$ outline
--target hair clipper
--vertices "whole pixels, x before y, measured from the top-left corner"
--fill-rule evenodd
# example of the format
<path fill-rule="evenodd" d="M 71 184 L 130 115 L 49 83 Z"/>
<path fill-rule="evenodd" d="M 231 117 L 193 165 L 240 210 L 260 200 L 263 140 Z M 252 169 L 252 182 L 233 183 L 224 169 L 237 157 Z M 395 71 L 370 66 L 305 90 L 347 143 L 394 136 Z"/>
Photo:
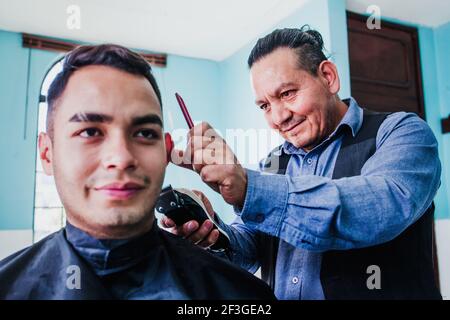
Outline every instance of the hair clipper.
<path fill-rule="evenodd" d="M 201 199 L 194 193 L 188 189 L 180 188 L 174 188 L 170 185 L 162 189 L 162 190 L 156 204 L 156 210 L 160 213 L 165 215 L 174 221 L 177 226 L 180 226 L 189 221 L 193 220 L 197 221 L 200 226 L 207 218 L 214 224 L 214 228 L 219 231 L 219 237 L 215 244 L 210 247 L 211 250 L 218 251 L 222 251 L 228 248 L 229 244 L 229 238 L 225 231 L 221 229 L 215 219 L 209 215 Z"/>

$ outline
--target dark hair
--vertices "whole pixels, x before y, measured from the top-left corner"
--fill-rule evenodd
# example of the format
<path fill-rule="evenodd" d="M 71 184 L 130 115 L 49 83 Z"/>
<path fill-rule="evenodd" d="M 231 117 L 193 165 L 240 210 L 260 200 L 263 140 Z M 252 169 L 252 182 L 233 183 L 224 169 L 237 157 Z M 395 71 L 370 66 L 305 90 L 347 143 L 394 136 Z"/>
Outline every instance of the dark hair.
<path fill-rule="evenodd" d="M 83 67 L 91 65 L 98 65 L 109 66 L 136 75 L 144 76 L 150 83 L 156 94 L 162 109 L 161 95 L 155 79 L 152 73 L 150 64 L 140 55 L 122 46 L 110 44 L 103 45 L 88 45 L 80 46 L 67 53 L 63 61 L 63 66 L 62 71 L 58 73 L 50 85 L 47 96 L 48 109 L 47 112 L 47 131 L 52 137 L 53 131 L 53 115 L 55 108 L 55 102 L 62 94 L 65 89 L 70 78 L 75 71 Z"/>
<path fill-rule="evenodd" d="M 277 29 L 264 37 L 259 39 L 253 48 L 248 59 L 248 65 L 250 69 L 253 64 L 265 56 L 271 53 L 278 48 L 285 47 L 293 49 L 297 53 L 299 66 L 302 69 L 307 71 L 314 76 L 317 75 L 317 71 L 318 67 L 322 61 L 327 60 L 327 58 L 323 52 L 323 40 L 321 35 L 318 31 L 310 29 L 309 25 L 303 25 L 300 29 L 294 28 Z"/>

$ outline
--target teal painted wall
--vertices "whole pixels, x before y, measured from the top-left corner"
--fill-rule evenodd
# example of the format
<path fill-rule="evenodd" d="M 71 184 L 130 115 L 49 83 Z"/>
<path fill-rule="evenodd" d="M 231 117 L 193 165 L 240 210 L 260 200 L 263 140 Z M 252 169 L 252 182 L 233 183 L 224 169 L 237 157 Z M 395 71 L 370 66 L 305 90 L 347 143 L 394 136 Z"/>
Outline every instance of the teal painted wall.
<path fill-rule="evenodd" d="M 448 164 L 448 151 L 450 147 L 448 137 L 448 135 L 443 135 L 441 131 L 441 118 L 443 117 L 442 100 L 439 94 L 441 81 L 438 77 L 438 73 L 439 69 L 437 55 L 438 49 L 436 45 L 435 35 L 436 31 L 430 28 L 418 26 L 419 36 L 419 45 L 421 57 L 421 66 L 424 96 L 424 100 L 427 122 L 433 131 L 439 144 L 439 154 L 442 166 L 441 185 L 435 198 L 436 210 L 435 215 L 436 219 L 450 218 L 449 205 L 448 201 L 449 197 L 448 189 L 449 179 L 449 173 L 450 167 Z M 446 51 L 448 55 L 450 51 Z"/>
<path fill-rule="evenodd" d="M 446 118 L 450 116 L 450 59 L 450 22 L 444 25 L 439 27 L 434 30 L 434 38 L 436 53 L 437 86 L 439 88 L 440 108 L 440 118 Z M 443 162 L 443 171 L 442 180 L 446 182 L 446 192 L 442 191 L 440 197 L 441 203 L 445 202 L 445 206 L 443 205 L 444 212 L 439 212 L 439 218 L 445 218 L 450 219 L 450 210 L 449 206 L 450 192 L 449 186 L 450 182 L 450 133 L 440 134 L 439 133 L 441 146 L 441 158 Z M 436 121 L 436 131 L 441 132 L 441 126 L 440 121 Z"/>
<path fill-rule="evenodd" d="M 166 131 L 171 132 L 177 148 L 182 149 L 186 146 L 187 125 L 178 105 L 174 95 L 176 91 L 182 96 L 188 108 L 194 123 L 200 122 L 203 120 L 207 121 L 215 127 L 220 126 L 221 120 L 218 110 L 217 101 L 219 101 L 219 68 L 217 62 L 200 59 L 196 59 L 170 55 L 168 59 L 166 68 L 154 68 L 154 73 L 162 94 L 165 126 Z M 220 195 L 215 192 L 203 183 L 198 175 L 192 171 L 180 168 L 170 163 L 166 172 L 165 185 L 170 183 L 174 187 L 182 187 L 197 190 L 204 192 L 217 212 L 222 212 L 225 204 Z"/>
<path fill-rule="evenodd" d="M 37 111 L 39 92 L 42 79 L 51 62 L 56 55 L 48 52 L 39 52 L 22 47 L 22 40 L 20 34 L 0 31 L 0 91 L 1 101 L 0 110 L 1 114 L 0 121 L 0 146 L 2 154 L 0 161 L 1 174 L 0 185 L 0 229 L 31 229 L 33 221 L 35 161 L 36 155 Z"/>

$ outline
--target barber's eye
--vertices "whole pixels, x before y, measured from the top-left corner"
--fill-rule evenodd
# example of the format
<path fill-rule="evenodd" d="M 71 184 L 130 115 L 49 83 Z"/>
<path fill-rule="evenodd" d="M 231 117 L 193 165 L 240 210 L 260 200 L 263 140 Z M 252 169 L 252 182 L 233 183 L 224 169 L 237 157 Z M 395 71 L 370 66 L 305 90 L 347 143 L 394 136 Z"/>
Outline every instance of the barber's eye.
<path fill-rule="evenodd" d="M 99 130 L 95 128 L 88 128 L 84 130 L 79 134 L 79 135 L 84 138 L 87 138 L 99 136 L 101 134 L 100 130 Z"/>
<path fill-rule="evenodd" d="M 269 104 L 263 104 L 259 106 L 261 110 L 265 111 L 267 109 L 268 105 Z"/>
<path fill-rule="evenodd" d="M 293 94 L 295 90 L 287 90 L 289 91 L 285 91 L 281 93 L 281 96 L 286 98 L 287 97 L 293 96 L 291 95 Z"/>
<path fill-rule="evenodd" d="M 144 138 L 150 140 L 150 139 L 154 139 L 158 138 L 158 134 L 153 130 L 149 129 L 144 129 L 136 132 L 135 136 L 140 138 Z"/>

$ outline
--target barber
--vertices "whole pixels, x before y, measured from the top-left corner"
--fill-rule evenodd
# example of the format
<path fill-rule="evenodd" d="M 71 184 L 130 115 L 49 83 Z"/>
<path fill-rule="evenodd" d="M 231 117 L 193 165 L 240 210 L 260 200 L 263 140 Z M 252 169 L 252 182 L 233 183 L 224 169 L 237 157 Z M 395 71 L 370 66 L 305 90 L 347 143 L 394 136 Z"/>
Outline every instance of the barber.
<path fill-rule="evenodd" d="M 367 111 L 354 99 L 341 100 L 338 95 L 340 83 L 337 67 L 323 54 L 323 41 L 319 32 L 304 28 L 276 30 L 258 41 L 248 59 L 251 81 L 257 104 L 270 127 L 278 132 L 286 141 L 270 153 L 261 163 L 259 172 L 243 168 L 225 141 L 205 122 L 191 129 L 187 149 L 173 162 L 197 171 L 204 182 L 220 193 L 225 201 L 234 207 L 238 219 L 230 225 L 222 224 L 230 238 L 228 258 L 253 273 L 261 266 L 262 278 L 274 289 L 277 298 L 285 299 L 442 299 L 434 281 L 432 247 L 433 200 L 440 184 L 441 167 L 436 140 L 428 125 L 415 114 L 402 112 L 386 114 Z M 164 218 L 163 224 L 205 248 L 217 241 L 218 233 L 209 221 L 199 225 L 194 220 L 176 228 L 170 219 Z M 214 211 L 204 195 L 211 215 Z"/>

